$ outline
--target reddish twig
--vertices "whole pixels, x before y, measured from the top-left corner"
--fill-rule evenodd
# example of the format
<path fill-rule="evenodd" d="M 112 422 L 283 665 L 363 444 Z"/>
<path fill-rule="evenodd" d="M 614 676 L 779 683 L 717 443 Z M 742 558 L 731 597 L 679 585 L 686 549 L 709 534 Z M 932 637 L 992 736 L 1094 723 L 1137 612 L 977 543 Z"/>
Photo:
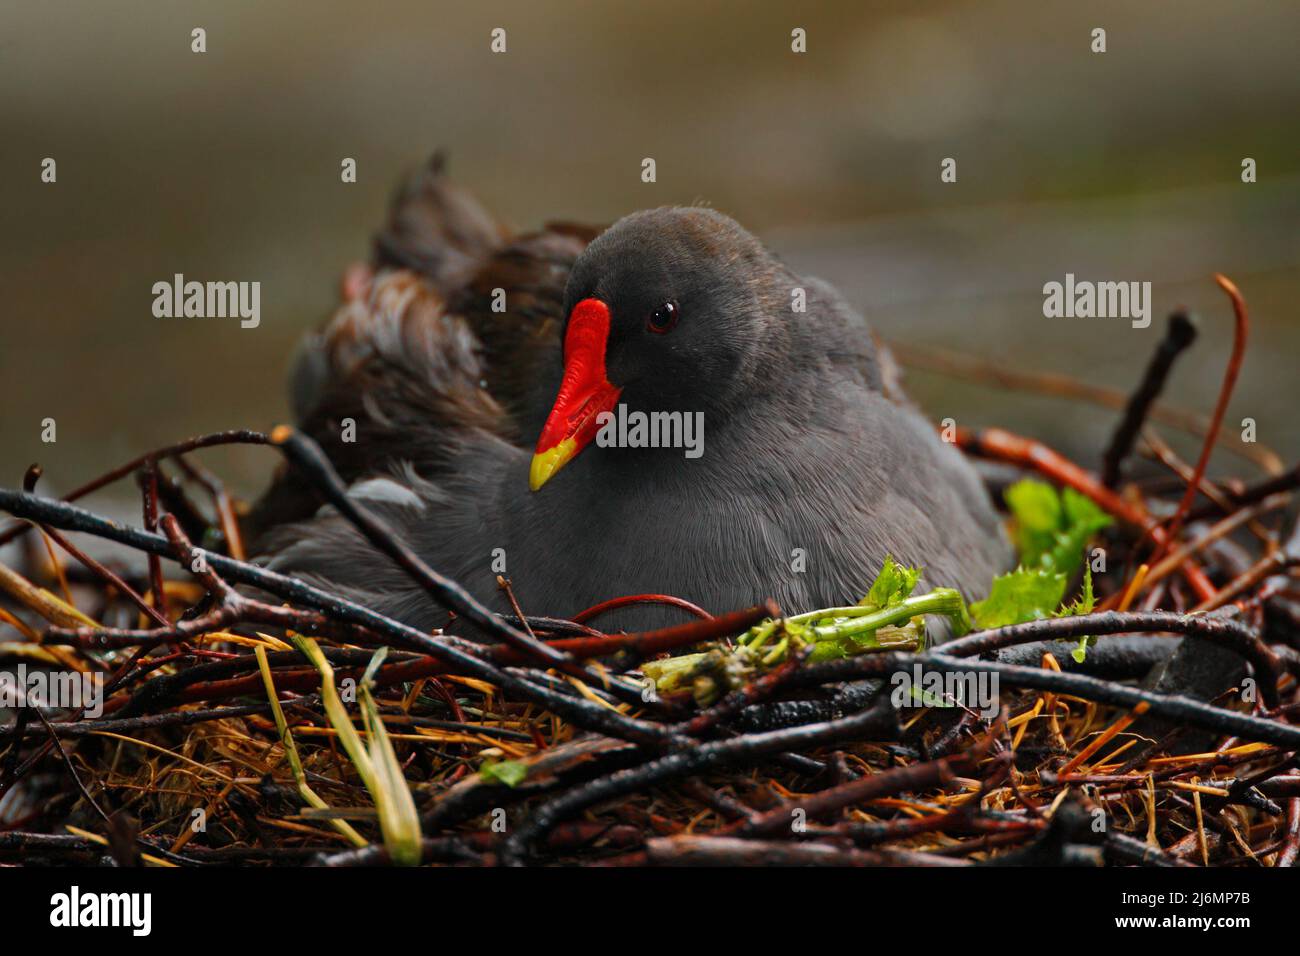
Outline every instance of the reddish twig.
<path fill-rule="evenodd" d="M 142 470 L 141 481 L 143 500 L 143 513 L 144 527 L 151 532 L 156 531 L 158 526 L 158 474 L 155 459 L 147 460 Z M 149 579 L 153 605 L 161 615 L 166 616 L 166 602 L 160 558 L 155 553 L 147 556 Z"/>
<path fill-rule="evenodd" d="M 120 466 L 109 471 L 73 490 L 60 500 L 67 502 L 73 502 L 88 494 L 131 474 L 151 460 L 157 461 L 195 450 L 226 444 L 267 444 L 267 435 L 253 430 L 230 430 L 207 434 L 145 453 Z M 0 546 L 24 534 L 31 527 L 26 522 L 16 522 L 0 534 Z"/>
<path fill-rule="evenodd" d="M 192 463 L 182 455 L 177 455 L 176 459 L 181 468 L 188 476 L 197 481 L 208 491 L 217 513 L 218 522 L 226 542 L 226 550 L 231 557 L 243 561 L 247 556 L 233 503 L 222 482 L 207 469 L 196 463 Z"/>
<path fill-rule="evenodd" d="M 639 594 L 615 598 L 599 603 L 576 614 L 570 619 L 576 623 L 583 623 L 607 612 L 626 606 L 642 604 L 656 604 L 676 607 L 686 611 L 703 620 L 709 620 L 713 615 L 689 601 L 671 595 L 655 594 Z"/>
<path fill-rule="evenodd" d="M 1101 485 L 1091 474 L 1043 443 L 997 428 L 976 431 L 959 427 L 956 431 L 956 444 L 970 453 L 1031 468 L 1059 483 L 1068 486 L 1090 498 L 1104 510 L 1129 525 L 1149 535 L 1159 544 L 1166 540 L 1168 534 L 1148 516 L 1117 494 Z M 1215 595 L 1216 589 L 1194 561 L 1190 559 L 1182 567 L 1183 574 L 1202 601 Z"/>
<path fill-rule="evenodd" d="M 228 606 L 175 625 L 169 632 L 81 628 L 77 629 L 50 628 L 44 641 L 83 647 L 152 646 L 181 638 L 188 639 L 244 621 L 269 623 L 307 633 L 326 631 L 339 634 L 349 641 L 374 645 L 385 641 L 379 634 L 353 631 L 332 624 L 321 614 L 249 602 L 232 607 Z M 549 643 L 577 658 L 599 658 L 623 651 L 639 656 L 651 656 L 738 633 L 779 612 L 774 604 L 766 604 L 720 616 L 706 622 L 695 622 L 639 633 L 558 639 Z M 248 667 L 256 672 L 244 676 L 195 682 L 174 692 L 174 700 L 183 703 L 232 698 L 257 693 L 264 685 L 253 660 L 240 658 L 222 667 L 228 672 Z M 377 687 L 464 670 L 432 656 L 423 656 L 382 666 L 373 678 Z M 468 644 L 467 649 L 502 667 L 525 666 L 532 662 L 526 654 L 502 644 L 477 647 Z M 319 674 L 312 667 L 276 672 L 276 685 L 280 690 L 308 691 L 319 685 Z M 147 683 L 136 691 L 140 697 L 157 697 Z M 175 677 L 156 678 L 161 688 L 175 685 Z M 112 713 L 122 704 L 115 700 L 105 705 L 106 712 Z"/>
<path fill-rule="evenodd" d="M 1218 433 L 1241 369 L 1249 330 L 1246 306 L 1235 284 L 1225 276 L 1216 273 L 1215 280 L 1230 298 L 1234 313 L 1234 334 L 1233 347 L 1212 417 L 1208 434 L 1212 436 Z M 1193 479 L 1189 484 L 1167 528 L 1163 541 L 1157 539 L 1152 561 L 1158 560 L 1176 538 L 1191 507 L 1214 447 L 1213 437 L 1209 437 L 1204 443 L 1194 471 Z M 1207 600 L 1210 595 L 1201 595 L 1201 600 Z"/>

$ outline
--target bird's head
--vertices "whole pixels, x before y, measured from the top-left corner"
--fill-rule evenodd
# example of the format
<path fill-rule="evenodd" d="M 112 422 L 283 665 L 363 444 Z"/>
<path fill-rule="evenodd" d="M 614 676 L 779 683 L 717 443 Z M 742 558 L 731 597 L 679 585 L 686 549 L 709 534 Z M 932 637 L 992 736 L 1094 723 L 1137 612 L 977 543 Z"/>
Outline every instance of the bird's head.
<path fill-rule="evenodd" d="M 556 400 L 539 438 L 530 473 L 530 486 L 537 490 L 596 437 L 602 412 L 612 412 L 621 402 L 631 411 L 725 413 L 745 398 L 775 331 L 781 268 L 757 240 L 726 215 L 701 207 L 668 207 L 627 215 L 592 242 L 575 263 L 565 293 L 564 369 Z"/>

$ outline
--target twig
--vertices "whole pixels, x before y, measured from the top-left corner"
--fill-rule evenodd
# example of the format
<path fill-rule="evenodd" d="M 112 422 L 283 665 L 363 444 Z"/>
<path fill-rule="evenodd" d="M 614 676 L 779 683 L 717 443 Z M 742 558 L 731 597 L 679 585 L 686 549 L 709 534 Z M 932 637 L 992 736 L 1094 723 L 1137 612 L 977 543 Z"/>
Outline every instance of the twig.
<path fill-rule="evenodd" d="M 947 657 L 965 657 L 986 653 L 1000 648 L 1034 641 L 1146 631 L 1162 631 L 1194 636 L 1230 648 L 1250 662 L 1260 675 L 1261 691 L 1270 707 L 1277 705 L 1277 685 L 1283 671 L 1282 662 L 1251 627 L 1233 619 L 1163 612 L 1127 612 L 1106 611 L 1092 614 L 1033 621 L 975 633 L 944 644 L 941 649 Z"/>
<path fill-rule="evenodd" d="M 1300 749 L 1300 727 L 1204 704 L 1186 697 L 1157 693 L 1080 674 L 975 659 L 949 657 L 938 653 L 915 655 L 887 652 L 810 665 L 792 680 L 792 686 L 814 686 L 839 681 L 881 676 L 907 671 L 915 665 L 943 672 L 997 674 L 1001 685 L 1031 689 L 1072 696 L 1120 707 L 1132 708 L 1143 701 L 1149 705 L 1151 715 L 1250 740 L 1274 744 L 1289 749 Z"/>
<path fill-rule="evenodd" d="M 227 550 L 232 559 L 245 560 L 246 554 L 237 516 L 230 497 L 221 481 L 207 469 L 179 454 L 175 459 L 186 474 L 203 485 L 211 497 L 225 541 Z"/>
<path fill-rule="evenodd" d="M 1277 493 L 1294 491 L 1300 484 L 1300 464 L 1289 470 L 1251 486 L 1238 493 L 1234 493 L 1230 490 L 1225 491 L 1234 505 L 1239 506 L 1253 503 L 1268 498 Z M 1187 516 L 1188 521 L 1200 520 L 1223 510 L 1216 502 L 1209 501 L 1192 509 Z"/>
<path fill-rule="evenodd" d="M 1165 381 L 1177 357 L 1196 340 L 1197 332 L 1196 327 L 1185 312 L 1179 311 L 1170 315 L 1165 335 L 1152 356 L 1139 385 L 1128 401 L 1121 419 L 1104 453 L 1101 480 L 1105 487 L 1113 489 L 1118 485 L 1122 462 L 1128 456 L 1153 404 L 1163 389 Z"/>
<path fill-rule="evenodd" d="M 385 522 L 348 495 L 346 487 L 317 444 L 301 432 L 283 425 L 272 430 L 271 440 L 326 499 L 341 514 L 373 545 L 389 557 L 411 578 L 444 607 L 450 609 L 508 645 L 523 652 L 531 658 L 593 683 L 599 683 L 601 679 L 578 664 L 573 657 L 539 640 L 534 636 L 507 624 L 458 584 L 433 569 L 409 548 Z"/>
<path fill-rule="evenodd" d="M 1213 413 L 1208 434 L 1212 436 L 1218 433 L 1242 366 L 1249 329 L 1249 323 L 1245 303 L 1234 283 L 1222 274 L 1216 274 L 1214 279 L 1231 299 L 1234 313 L 1234 332 L 1233 347 Z M 1193 478 L 1166 529 L 1164 540 L 1158 540 L 1151 561 L 1155 562 L 1176 539 L 1195 497 L 1214 447 L 1213 437 L 1207 437 L 1196 465 Z M 1210 595 L 1201 595 L 1202 600 L 1208 599 Z"/>
<path fill-rule="evenodd" d="M 1123 498 L 1103 486 L 1087 472 L 1044 444 L 997 428 L 978 431 L 959 427 L 956 431 L 956 444 L 971 453 L 1035 469 L 1046 476 L 1087 496 L 1109 513 L 1149 535 L 1159 546 L 1168 538 L 1167 532 Z M 1184 576 L 1202 601 L 1212 596 L 1216 589 L 1193 560 L 1189 559 L 1182 567 Z"/>
<path fill-rule="evenodd" d="M 776 607 L 763 605 L 706 620 L 653 631 L 588 638 L 557 639 L 552 644 L 579 658 L 601 657 L 625 650 L 641 655 L 657 654 L 743 631 L 765 617 L 775 616 Z M 236 697 L 256 692 L 261 685 L 259 674 L 223 680 L 255 666 L 250 657 L 242 656 L 234 660 L 196 666 L 176 674 L 157 677 L 137 688 L 136 698 L 157 705 Z M 66 643 L 81 647 L 154 645 L 175 637 L 191 638 L 236 624 L 236 609 L 223 608 L 181 623 L 168 632 L 50 628 L 45 635 L 46 643 Z M 430 655 L 413 655 L 408 659 L 386 664 L 374 675 L 375 685 L 384 686 L 456 671 L 454 666 Z M 379 644 L 384 639 L 373 631 L 347 632 L 322 615 L 286 608 L 274 608 L 269 622 L 289 626 L 302 632 L 319 633 L 332 630 L 356 642 Z M 503 667 L 527 665 L 528 657 L 502 644 L 465 648 Z M 319 683 L 319 675 L 310 668 L 276 674 L 277 685 L 286 690 L 308 691 Z M 322 648 L 332 662 L 365 667 L 372 653 Z M 275 665 L 301 660 L 294 650 L 270 656 Z"/>
<path fill-rule="evenodd" d="M 991 737 L 984 745 L 975 747 L 968 752 L 927 762 L 889 769 L 810 796 L 786 802 L 766 812 L 728 827 L 728 831 L 739 836 L 769 835 L 784 830 L 789 832 L 794 811 L 802 810 L 810 821 L 830 812 L 901 792 L 924 790 L 950 782 L 956 773 L 970 771 L 983 756 L 991 742 Z"/>
<path fill-rule="evenodd" d="M 1093 384 L 1060 374 L 1022 371 L 1002 362 L 995 362 L 928 345 L 922 348 L 891 341 L 888 346 L 904 365 L 956 378 L 1018 390 L 1083 401 L 1121 412 L 1131 397 L 1122 390 Z M 1243 444 L 1229 431 L 1221 429 L 1213 438 L 1224 449 L 1255 465 L 1270 476 L 1283 472 L 1284 464 L 1275 452 L 1261 443 Z M 1150 409 L 1150 419 L 1164 425 L 1203 438 L 1208 434 L 1208 420 L 1202 415 L 1157 401 Z"/>
<path fill-rule="evenodd" d="M 886 695 L 881 695 L 874 706 L 851 716 L 832 721 L 700 744 L 696 747 L 679 750 L 644 764 L 574 788 L 535 808 L 528 821 L 507 838 L 500 853 L 503 862 L 514 864 L 522 863 L 532 845 L 561 820 L 591 805 L 628 793 L 721 766 L 756 762 L 787 750 L 802 750 L 828 743 L 852 740 L 896 726 L 896 715 Z"/>
<path fill-rule="evenodd" d="M 601 706 L 551 690 L 487 662 L 445 639 L 430 637 L 417 629 L 387 617 L 361 605 L 298 580 L 221 555 L 196 549 L 205 558 L 207 565 L 227 579 L 265 590 L 282 598 L 318 609 L 335 621 L 359 625 L 386 636 L 398 646 L 420 650 L 453 664 L 463 674 L 477 677 L 529 701 L 534 701 L 579 726 L 645 744 L 663 741 L 670 732 L 656 724 L 630 718 Z M 107 521 L 77 506 L 0 488 L 0 507 L 19 517 L 33 518 L 63 529 L 93 534 L 175 560 L 171 545 L 164 537 Z"/>
<path fill-rule="evenodd" d="M 122 465 L 107 472 L 75 489 L 63 497 L 62 501 L 71 502 L 131 474 L 150 460 L 160 460 L 203 448 L 226 444 L 265 444 L 268 440 L 266 435 L 253 430 L 230 430 L 200 436 L 143 454 Z M 27 531 L 29 526 L 23 523 L 15 523 L 0 533 L 0 545 L 4 545 Z"/>
<path fill-rule="evenodd" d="M 54 729 L 42 711 L 40 707 L 32 707 L 34 711 L 49 733 L 50 741 L 57 750 L 66 767 L 67 771 L 86 802 L 96 813 L 101 819 L 107 828 L 111 829 L 113 824 L 107 813 L 100 807 L 83 784 L 68 754 Z"/>
<path fill-rule="evenodd" d="M 823 845 L 751 840 L 690 834 L 680 836 L 653 838 L 647 842 L 645 853 L 609 863 L 672 866 L 882 866 L 894 865 L 959 867 L 970 866 L 969 862 L 914 851 L 892 850 L 869 850 Z"/>
<path fill-rule="evenodd" d="M 631 605 L 646 604 L 655 604 L 679 608 L 700 619 L 709 620 L 713 615 L 689 601 L 671 595 L 655 594 L 641 594 L 620 597 L 608 600 L 583 610 L 574 615 L 572 620 L 577 623 L 584 623 L 610 611 Z"/>
<path fill-rule="evenodd" d="M 143 467 L 141 478 L 141 486 L 143 498 L 143 516 L 145 530 L 152 532 L 157 530 L 158 512 L 158 475 L 155 459 L 149 458 Z M 153 605 L 160 615 L 166 616 L 166 601 L 160 560 L 156 554 L 149 554 L 148 559 L 148 572 Z"/>

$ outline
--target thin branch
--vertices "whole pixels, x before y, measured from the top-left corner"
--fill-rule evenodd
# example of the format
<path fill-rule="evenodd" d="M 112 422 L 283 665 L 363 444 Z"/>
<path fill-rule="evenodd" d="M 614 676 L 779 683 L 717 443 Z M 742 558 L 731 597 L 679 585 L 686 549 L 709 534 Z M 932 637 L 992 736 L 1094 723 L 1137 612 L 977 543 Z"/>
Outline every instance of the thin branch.
<path fill-rule="evenodd" d="M 1123 415 L 1104 453 L 1101 480 L 1105 487 L 1114 489 L 1119 483 L 1121 465 L 1129 453 L 1178 356 L 1195 342 L 1198 330 L 1185 312 L 1179 311 L 1170 315 L 1165 334 L 1151 358 L 1139 385 L 1128 401 Z"/>

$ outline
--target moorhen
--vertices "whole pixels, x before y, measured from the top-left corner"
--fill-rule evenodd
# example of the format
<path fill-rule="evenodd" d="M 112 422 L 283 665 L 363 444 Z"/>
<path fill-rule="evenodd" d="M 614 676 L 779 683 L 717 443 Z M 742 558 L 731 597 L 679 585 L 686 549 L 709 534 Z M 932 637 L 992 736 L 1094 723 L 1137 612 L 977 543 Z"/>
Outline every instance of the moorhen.
<path fill-rule="evenodd" d="M 525 614 L 567 616 L 615 596 L 651 593 L 682 597 L 715 613 L 749 606 L 769 596 L 791 613 L 859 601 L 887 555 L 925 568 L 921 586 L 956 586 L 969 599 L 981 598 L 1012 557 L 976 472 L 908 402 L 898 387 L 891 360 L 863 319 L 827 283 L 793 274 L 735 221 L 707 207 L 666 207 L 631 214 L 603 231 L 562 223 L 514 238 L 464 192 L 449 184 L 437 157 L 398 192 L 369 267 L 355 267 L 344 280 L 344 305 L 300 349 L 290 389 L 299 426 L 320 443 L 357 498 L 397 529 L 429 564 L 508 613 L 495 577 L 505 573 Z M 418 627 L 442 626 L 446 613 L 290 471 L 282 471 L 253 514 L 262 553 L 272 568 L 315 580 Z M 681 609 L 633 604 L 600 621 L 605 630 L 644 628 L 682 621 Z"/>

